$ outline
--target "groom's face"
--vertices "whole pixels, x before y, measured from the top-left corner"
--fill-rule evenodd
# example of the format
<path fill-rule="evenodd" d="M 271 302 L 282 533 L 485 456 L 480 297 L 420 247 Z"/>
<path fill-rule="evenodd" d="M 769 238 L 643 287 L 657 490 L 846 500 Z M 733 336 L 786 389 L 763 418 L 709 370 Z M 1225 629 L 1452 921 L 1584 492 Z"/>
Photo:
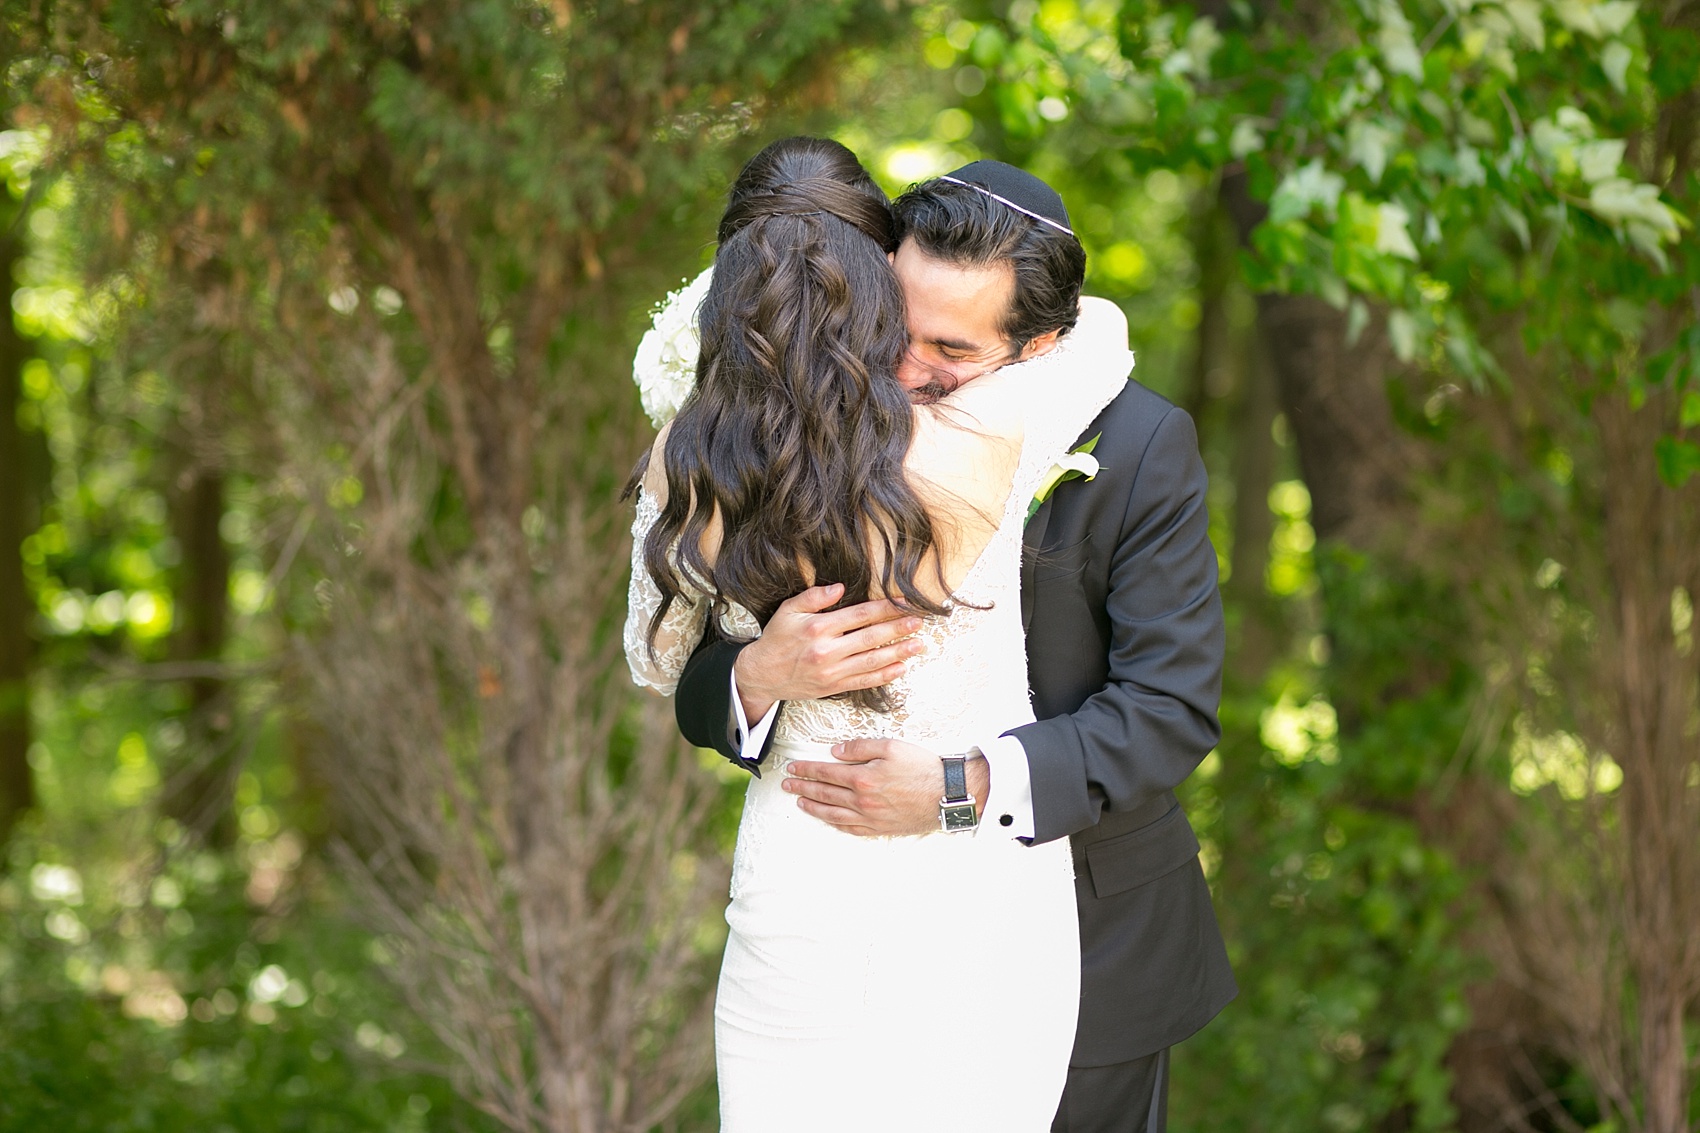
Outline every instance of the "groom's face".
<path fill-rule="evenodd" d="M 896 375 L 908 390 L 938 397 L 973 379 L 1015 360 L 1021 354 L 999 329 L 1014 293 L 1014 270 L 1007 262 L 983 267 L 966 267 L 934 258 L 920 249 L 912 239 L 902 242 L 892 261 L 906 301 L 910 345 Z"/>

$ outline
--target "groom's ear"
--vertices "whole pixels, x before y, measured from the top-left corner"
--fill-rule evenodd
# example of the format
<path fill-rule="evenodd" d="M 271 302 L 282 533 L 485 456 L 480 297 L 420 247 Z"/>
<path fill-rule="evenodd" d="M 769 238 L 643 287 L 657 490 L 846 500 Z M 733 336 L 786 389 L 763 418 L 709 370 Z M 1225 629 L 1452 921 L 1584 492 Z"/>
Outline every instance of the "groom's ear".
<path fill-rule="evenodd" d="M 1056 347 L 1063 333 L 1061 328 L 1057 328 L 1031 339 L 1022 349 L 1015 361 L 1025 361 L 1049 352 Z"/>

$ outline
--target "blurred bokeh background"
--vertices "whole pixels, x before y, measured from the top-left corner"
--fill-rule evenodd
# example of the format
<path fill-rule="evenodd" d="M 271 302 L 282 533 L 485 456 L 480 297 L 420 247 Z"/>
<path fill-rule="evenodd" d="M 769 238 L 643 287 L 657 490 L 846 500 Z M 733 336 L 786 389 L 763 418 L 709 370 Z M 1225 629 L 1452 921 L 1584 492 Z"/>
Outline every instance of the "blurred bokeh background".
<path fill-rule="evenodd" d="M 740 163 L 773 137 L 808 131 L 842 139 L 891 191 L 982 155 L 1026 165 L 1064 192 L 1090 256 L 1088 288 L 1128 311 L 1140 378 L 1198 419 L 1230 630 L 1223 741 L 1185 790 L 1243 994 L 1176 1055 L 1172 1122 L 1177 1131 L 1680 1131 L 1695 1127 L 1700 1013 L 1700 295 L 1700 6 L 1690 0 L 1025 0 L 951 5 L 891 0 L 3 0 L 0 33 L 0 491 L 0 1131 L 703 1131 L 716 1127 L 707 1024 L 739 779 L 674 737 L 669 710 L 632 690 L 619 652 L 629 516 L 618 489 L 650 436 L 628 370 L 655 303 L 709 260 L 719 200 Z"/>

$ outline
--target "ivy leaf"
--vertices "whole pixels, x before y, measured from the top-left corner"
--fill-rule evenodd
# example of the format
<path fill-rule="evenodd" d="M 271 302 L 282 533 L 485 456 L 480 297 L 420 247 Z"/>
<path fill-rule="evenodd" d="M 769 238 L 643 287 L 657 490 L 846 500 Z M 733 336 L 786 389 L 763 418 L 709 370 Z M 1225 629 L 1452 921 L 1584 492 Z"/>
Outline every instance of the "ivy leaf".
<path fill-rule="evenodd" d="M 1416 319 L 1409 311 L 1395 310 L 1390 314 L 1388 324 L 1389 336 L 1396 355 L 1401 362 L 1408 363 L 1414 359 L 1417 350 L 1418 328 Z"/>
<path fill-rule="evenodd" d="M 1229 139 L 1229 152 L 1236 160 L 1245 158 L 1249 154 L 1263 149 L 1265 144 L 1260 127 L 1254 119 L 1242 118 L 1235 125 Z"/>
<path fill-rule="evenodd" d="M 1609 0 L 1593 8 L 1594 19 L 1602 34 L 1608 36 L 1616 36 L 1624 30 L 1635 16 L 1638 6 L 1635 0 Z"/>
<path fill-rule="evenodd" d="M 1390 0 L 1383 0 L 1379 14 L 1380 27 L 1377 34 L 1377 44 L 1390 71 L 1405 74 L 1419 82 L 1423 79 L 1422 60 L 1416 47 L 1409 22 L 1398 4 Z"/>
<path fill-rule="evenodd" d="M 1596 183 L 1589 194 L 1589 208 L 1603 219 L 1613 222 L 1639 222 L 1654 231 L 1663 239 L 1675 242 L 1679 234 L 1678 215 L 1660 200 L 1658 188 L 1649 184 L 1632 182 L 1618 176 Z"/>
<path fill-rule="evenodd" d="M 1551 6 L 1553 12 L 1561 22 L 1574 31 L 1595 38 L 1601 36 L 1601 31 L 1594 8 L 1580 0 L 1560 0 Z"/>
<path fill-rule="evenodd" d="M 1627 93 L 1626 82 L 1627 70 L 1632 59 L 1632 52 L 1628 46 L 1617 40 L 1612 40 L 1602 51 L 1600 62 L 1603 70 L 1609 81 L 1619 94 Z"/>
<path fill-rule="evenodd" d="M 1700 391 L 1690 391 L 1685 393 L 1681 406 L 1679 418 L 1680 425 L 1685 428 L 1693 427 L 1700 424 Z"/>
<path fill-rule="evenodd" d="M 1344 179 L 1337 174 L 1328 172 L 1318 159 L 1299 169 L 1286 175 L 1272 196 L 1270 204 L 1270 222 L 1279 224 L 1308 215 L 1314 205 L 1321 205 L 1328 216 L 1332 217 L 1336 211 L 1340 195 L 1344 188 Z"/>
<path fill-rule="evenodd" d="M 1496 203 L 1502 217 L 1517 236 L 1525 251 L 1531 248 L 1531 232 L 1528 220 L 1519 209 L 1500 198 Z"/>
<path fill-rule="evenodd" d="M 1660 477 L 1672 488 L 1681 488 L 1690 477 L 1700 472 L 1700 444 L 1667 436 L 1659 439 L 1654 448 Z"/>
<path fill-rule="evenodd" d="M 1503 7 L 1506 14 L 1518 32 L 1537 52 L 1544 51 L 1545 46 L 1544 25 L 1540 14 L 1540 5 L 1534 0 L 1507 0 Z"/>
<path fill-rule="evenodd" d="M 1477 149 L 1470 145 L 1460 143 L 1456 155 L 1456 183 L 1460 188 L 1478 187 L 1486 184 L 1486 173 Z"/>
<path fill-rule="evenodd" d="M 1396 132 L 1378 124 L 1370 122 L 1353 121 L 1348 133 L 1348 152 L 1353 161 L 1360 165 L 1373 182 L 1379 183 L 1384 172 L 1390 147 L 1399 140 Z"/>
<path fill-rule="evenodd" d="M 1625 225 L 1625 233 L 1631 242 L 1657 264 L 1662 271 L 1669 271 L 1669 262 L 1663 246 L 1660 232 L 1644 223 L 1637 221 L 1631 221 Z"/>
<path fill-rule="evenodd" d="M 1367 306 L 1361 299 L 1353 298 L 1349 304 L 1346 332 L 1346 339 L 1348 347 L 1355 346 L 1360 338 L 1363 331 L 1368 325 L 1370 317 Z"/>
<path fill-rule="evenodd" d="M 1385 201 L 1377 206 L 1375 246 L 1378 252 L 1403 258 L 1414 262 L 1419 259 L 1419 253 L 1408 232 L 1409 213 L 1403 206 Z"/>
<path fill-rule="evenodd" d="M 1623 159 L 1626 143 L 1619 139 L 1607 139 L 1585 143 L 1578 146 L 1574 152 L 1583 178 L 1591 184 L 1603 181 L 1616 175 Z"/>

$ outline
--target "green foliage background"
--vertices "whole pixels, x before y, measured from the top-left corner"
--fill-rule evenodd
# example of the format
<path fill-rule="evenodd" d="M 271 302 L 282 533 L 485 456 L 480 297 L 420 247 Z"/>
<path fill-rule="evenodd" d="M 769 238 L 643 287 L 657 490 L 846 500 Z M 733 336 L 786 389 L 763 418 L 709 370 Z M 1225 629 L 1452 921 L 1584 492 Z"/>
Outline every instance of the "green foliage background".
<path fill-rule="evenodd" d="M 1172 1124 L 1182 1130 L 1654 1129 L 1649 1064 L 1632 1046 L 1646 965 L 1622 961 L 1625 1104 L 1538 996 L 1496 1017 L 1528 1072 L 1504 1078 L 1523 1125 L 1479 1109 L 1469 1054 L 1499 991 L 1526 979 L 1492 943 L 1521 928 L 1508 887 L 1601 907 L 1589 860 L 1606 860 L 1638 812 L 1618 802 L 1644 780 L 1679 798 L 1700 794 L 1700 740 L 1679 739 L 1673 780 L 1631 762 L 1603 704 L 1615 547 L 1672 566 L 1654 579 L 1674 693 L 1693 719 L 1694 473 L 1700 470 L 1700 261 L 1693 253 L 1700 34 L 1692 7 L 1611 0 L 1185 6 L 1122 0 L 816 6 L 788 21 L 760 3 L 610 7 L 491 3 L 369 5 L 361 40 L 344 5 L 241 6 L 124 2 L 80 8 L 105 39 L 8 2 L 10 127 L 0 138 L 8 211 L 26 248 L 9 281 L 15 323 L 28 342 L 16 411 L 26 482 L 0 486 L 28 518 L 20 555 L 31 605 L 28 762 L 38 801 L 11 832 L 0 890 L 0 1130 L 494 1130 L 393 982 L 393 956 L 360 918 L 330 856 L 343 816 L 311 762 L 316 739 L 286 667 L 291 640 L 324 617 L 313 580 L 284 556 L 306 488 L 277 480 L 261 419 L 314 405 L 313 376 L 240 386 L 229 378 L 281 336 L 307 366 L 367 317 L 395 327 L 400 351 L 426 359 L 434 329 L 369 267 L 406 226 L 452 225 L 478 275 L 468 293 L 500 383 L 524 373 L 525 290 L 545 278 L 572 281 L 537 354 L 585 388 L 584 435 L 562 438 L 565 475 L 608 508 L 642 436 L 621 374 L 652 302 L 707 255 L 715 200 L 743 158 L 785 132 L 827 132 L 853 147 L 891 191 L 981 155 L 1025 164 L 1064 192 L 1089 255 L 1088 288 L 1128 311 L 1140 378 L 1199 418 L 1231 630 L 1223 741 L 1185 789 L 1240 981 L 1241 999 L 1176 1053 Z M 1308 300 L 1344 350 L 1380 351 L 1354 380 L 1381 398 L 1400 471 L 1315 463 L 1331 446 L 1285 412 L 1297 387 L 1269 296 Z M 213 662 L 228 690 L 208 711 L 181 648 L 187 579 L 176 516 L 193 434 L 211 418 L 221 439 L 228 631 Z M 166 786 L 214 758 L 232 767 L 229 799 L 199 830 L 166 805 Z M 412 169 L 431 217 L 341 206 L 349 184 Z M 336 446 L 324 451 L 326 506 L 356 523 L 370 479 Z M 223 38 L 246 63 L 239 82 L 174 67 L 174 43 Z M 476 502 L 445 489 L 433 530 L 445 546 L 471 542 Z M 121 88 L 192 110 L 166 128 L 106 97 Z M 1612 527 L 1629 478 L 1664 526 Z M 662 126 L 640 136 L 600 98 L 655 102 Z M 714 1127 L 710 1082 L 668 1118 L 673 1129 Z M 526 530 L 556 521 L 559 495 L 509 501 Z M 1600 405 L 1622 403 L 1647 427 L 1619 449 Z M 423 82 L 418 58 L 454 52 L 458 88 Z M 1698 988 L 1679 994 L 1683 1059 L 1694 1058 Z M 216 324 L 213 362 L 183 352 L 181 335 Z M 184 274 L 187 229 L 219 252 Z M 353 89 L 368 98 L 343 121 L 324 107 Z M 608 106 L 606 117 L 552 118 L 554 105 Z M 1606 952 L 1631 955 L 1636 923 L 1622 922 Z M 723 842 L 736 816 L 736 781 L 724 777 Z M 1687 1071 L 1682 1119 L 1700 1120 Z M 626 727 L 609 759 L 632 758 Z"/>

